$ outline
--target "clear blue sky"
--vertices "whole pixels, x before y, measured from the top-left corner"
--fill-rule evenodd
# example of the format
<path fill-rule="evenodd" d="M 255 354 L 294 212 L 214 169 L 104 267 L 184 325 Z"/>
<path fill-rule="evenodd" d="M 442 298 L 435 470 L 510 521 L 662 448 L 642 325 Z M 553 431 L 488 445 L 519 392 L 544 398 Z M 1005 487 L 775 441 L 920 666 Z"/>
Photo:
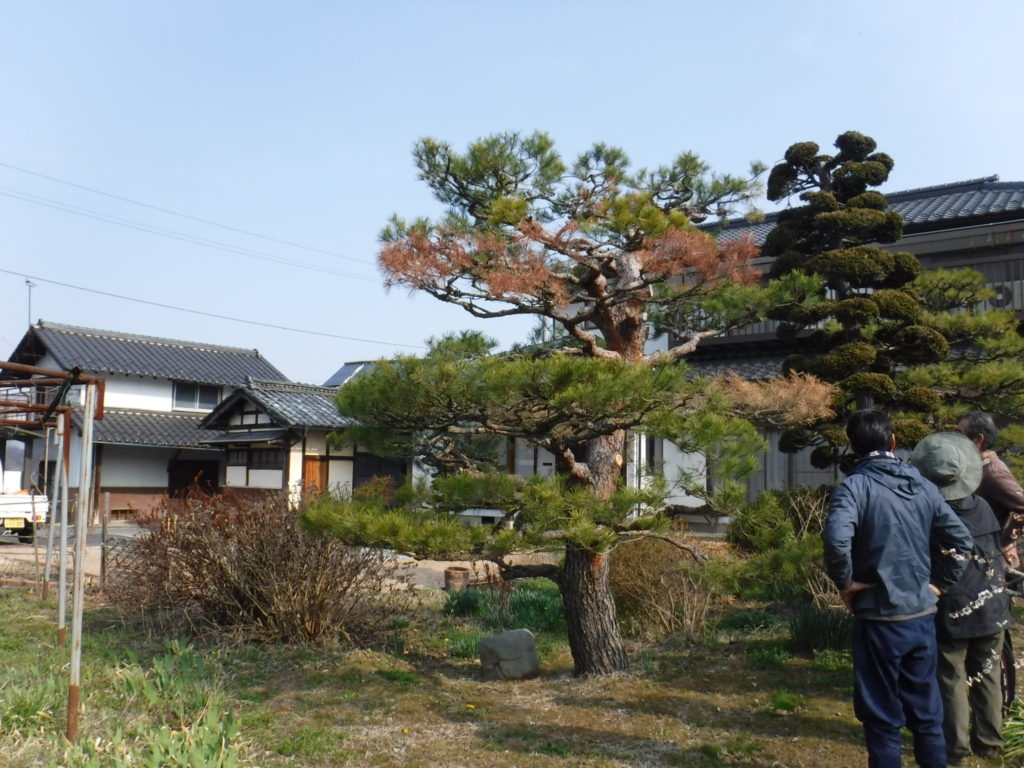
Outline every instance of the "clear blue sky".
<path fill-rule="evenodd" d="M 753 158 L 773 164 L 794 140 L 830 142 L 845 129 L 868 133 L 897 161 L 888 191 L 997 174 L 1006 181 L 1024 179 L 1020 53 L 1024 2 L 996 2 L 762 2 L 420 2 L 95 1 L 9 1 L 0 6 L 0 270 L 0 317 L 0 354 L 7 356 L 28 327 L 27 275 L 35 276 L 31 318 L 258 349 L 292 379 L 321 384 L 342 362 L 391 355 L 448 330 L 481 326 L 506 345 L 527 333 L 528 321 L 481 322 L 425 296 L 383 291 L 375 263 L 378 232 L 393 211 L 410 217 L 438 210 L 412 166 L 410 151 L 416 138 L 431 135 L 461 147 L 477 136 L 504 130 L 547 130 L 569 157 L 598 140 L 621 145 L 639 165 L 667 163 L 681 150 L 695 150 L 719 171 L 742 172 Z M 369 340 L 356 341 L 275 330 L 97 295 L 47 280 L 237 318 Z M 24 170 L 264 236 L 255 237 L 59 183 Z M 215 241 L 243 255 L 179 239 Z"/>

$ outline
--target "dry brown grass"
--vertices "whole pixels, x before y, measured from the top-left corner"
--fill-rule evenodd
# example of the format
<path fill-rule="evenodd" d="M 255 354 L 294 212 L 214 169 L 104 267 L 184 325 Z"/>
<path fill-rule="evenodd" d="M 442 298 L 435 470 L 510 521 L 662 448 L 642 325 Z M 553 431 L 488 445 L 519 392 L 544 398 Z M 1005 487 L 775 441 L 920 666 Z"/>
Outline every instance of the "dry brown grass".
<path fill-rule="evenodd" d="M 255 764 L 269 768 L 292 766 L 373 766 L 490 768 L 494 766 L 592 766 L 596 768 L 623 768 L 627 766 L 747 766 L 757 768 L 829 765 L 844 768 L 863 765 L 864 759 L 848 702 L 825 696 L 806 696 L 798 710 L 784 716 L 771 709 L 775 683 L 745 669 L 742 656 L 730 654 L 693 660 L 671 654 L 651 670 L 640 666 L 632 673 L 585 679 L 571 678 L 571 661 L 548 663 L 538 679 L 503 683 L 477 681 L 473 666 L 427 665 L 358 652 L 316 665 L 323 684 L 314 691 L 283 675 L 270 688 L 260 710 L 273 712 L 273 730 L 280 734 L 302 734 L 315 748 L 295 754 L 281 754 L 300 743 L 283 738 L 251 755 Z M 382 667 L 405 671 L 415 682 L 390 682 L 379 674 Z"/>
<path fill-rule="evenodd" d="M 541 673 L 531 681 L 483 682 L 474 661 L 453 658 L 445 652 L 444 635 L 462 625 L 440 613 L 443 593 L 427 589 L 402 646 L 388 652 L 328 645 L 315 648 L 221 643 L 200 648 L 206 660 L 223 673 L 223 691 L 241 723 L 241 766 L 267 768 L 387 767 L 398 768 L 604 768 L 693 766 L 697 768 L 853 768 L 865 765 L 861 731 L 852 714 L 850 669 L 816 666 L 812 660 L 781 655 L 776 666 L 752 665 L 752 653 L 784 642 L 780 636 L 734 634 L 685 644 L 674 638 L 657 645 L 635 645 L 630 649 L 634 664 L 628 673 L 585 679 L 572 677 L 572 661 L 564 641 L 541 636 Z M 52 609 L 34 598 L 12 625 L 0 622 L 0 664 L 16 640 L 37 623 L 41 637 L 49 637 Z M 85 664 L 112 664 L 112 649 L 130 649 L 139 641 L 126 626 L 108 625 L 98 617 L 87 621 L 87 627 L 105 626 L 104 650 L 86 640 Z M 13 768 L 38 765 L 40 734 L 4 737 L 0 723 L 0 763 Z M 99 694 L 93 687 L 82 723 L 84 739 L 94 739 L 104 723 Z M 53 653 L 42 640 L 31 653 Z M 790 706 L 780 707 L 780 696 L 789 696 Z M 20 601 L 6 601 L 12 611 Z M 24 655 L 21 667 L 32 665 Z"/>

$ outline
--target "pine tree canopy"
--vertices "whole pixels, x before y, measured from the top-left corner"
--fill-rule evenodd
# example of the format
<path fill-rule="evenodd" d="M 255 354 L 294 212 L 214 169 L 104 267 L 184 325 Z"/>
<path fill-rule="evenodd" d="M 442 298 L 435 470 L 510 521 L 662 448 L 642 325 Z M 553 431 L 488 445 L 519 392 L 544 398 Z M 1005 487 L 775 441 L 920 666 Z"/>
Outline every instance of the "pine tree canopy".
<path fill-rule="evenodd" d="M 768 177 L 768 197 L 777 201 L 795 194 L 804 204 L 781 212 L 778 225 L 767 237 L 762 254 L 773 257 L 772 276 L 816 275 L 818 287 L 805 302 L 777 305 L 770 314 L 781 322 L 779 338 L 802 341 L 802 349 L 788 358 L 784 370 L 810 373 L 838 386 L 834 407 L 837 418 L 812 428 L 801 426 L 784 435 L 779 447 L 788 452 L 816 446 L 811 462 L 823 467 L 842 459 L 847 438 L 839 428 L 852 408 L 879 407 L 892 412 L 899 445 L 909 448 L 932 430 L 952 427 L 965 412 L 978 408 L 1017 418 L 1024 414 L 1024 369 L 1019 362 L 1022 343 L 1013 314 L 988 309 L 985 303 L 994 296 L 981 275 L 968 269 L 923 271 L 915 255 L 882 248 L 902 237 L 902 221 L 881 193 L 867 188 L 884 183 L 894 163 L 890 156 L 877 152 L 874 139 L 851 131 L 836 139 L 837 154 L 823 154 L 814 142 L 794 143 Z"/>
<path fill-rule="evenodd" d="M 719 501 L 743 492 L 736 482 L 752 471 L 763 444 L 748 417 L 802 424 L 821 415 L 832 390 L 808 377 L 792 377 L 765 387 L 745 387 L 694 377 L 682 360 L 704 340 L 765 317 L 776 306 L 816 305 L 817 282 L 805 274 L 785 275 L 765 288 L 751 260 L 758 252 L 750 239 L 720 243 L 695 225 L 747 205 L 759 191 L 757 164 L 745 178 L 713 173 L 694 153 L 683 153 L 667 166 L 633 170 L 623 150 L 598 143 L 570 163 L 563 160 L 545 134 L 502 133 L 476 140 L 463 154 L 434 139 L 422 139 L 413 151 L 420 176 L 446 208 L 438 220 L 393 218 L 382 233 L 379 259 L 387 284 L 424 292 L 484 319 L 528 314 L 553 325 L 552 344 L 498 354 L 480 334 L 453 335 L 432 342 L 428 355 L 380 361 L 375 370 L 346 384 L 337 395 L 341 412 L 355 421 L 345 436 L 367 451 L 412 459 L 436 472 L 429 487 L 405 488 L 394 498 L 320 499 L 306 510 L 307 523 L 356 543 L 394 547 L 421 557 L 460 556 L 493 559 L 505 577 L 544 576 L 559 583 L 578 674 L 622 670 L 626 659 L 608 584 L 607 554 L 623 541 L 664 531 L 667 486 L 708 496 L 704 468 L 662 480 L 651 466 L 633 464 L 634 481 L 627 487 L 624 472 L 637 434 L 667 439 L 684 451 L 701 452 L 715 468 Z M 520 449 L 549 451 L 554 465 L 551 477 L 513 477 L 509 463 Z M 511 563 L 509 553 L 558 549 L 561 564 L 524 566 Z M 462 527 L 451 513 L 487 509 L 501 518 L 496 526 Z M 657 349 L 647 347 L 652 326 L 669 339 Z"/>

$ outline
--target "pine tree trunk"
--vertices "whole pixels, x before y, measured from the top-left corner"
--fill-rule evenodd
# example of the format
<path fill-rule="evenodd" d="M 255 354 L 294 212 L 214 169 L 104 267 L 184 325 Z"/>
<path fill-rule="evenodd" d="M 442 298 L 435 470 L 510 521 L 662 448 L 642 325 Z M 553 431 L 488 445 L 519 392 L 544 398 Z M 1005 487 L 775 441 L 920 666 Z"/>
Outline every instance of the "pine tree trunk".
<path fill-rule="evenodd" d="M 576 675 L 606 674 L 626 669 L 628 665 L 609 582 L 609 565 L 607 556 L 583 550 L 577 545 L 570 543 L 566 549 L 560 584 L 568 629 L 568 636 Z"/>

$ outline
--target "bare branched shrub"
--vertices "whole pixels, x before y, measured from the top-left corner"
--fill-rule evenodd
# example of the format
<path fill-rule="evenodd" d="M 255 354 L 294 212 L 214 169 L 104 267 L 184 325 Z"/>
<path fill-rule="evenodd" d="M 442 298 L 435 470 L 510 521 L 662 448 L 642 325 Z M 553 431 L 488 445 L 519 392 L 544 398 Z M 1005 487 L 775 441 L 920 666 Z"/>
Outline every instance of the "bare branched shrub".
<path fill-rule="evenodd" d="M 828 504 L 832 488 L 828 486 L 820 486 L 816 488 L 802 486 L 789 490 L 783 498 L 788 505 L 791 519 L 798 537 L 809 535 L 817 535 L 821 533 L 828 511 Z"/>
<path fill-rule="evenodd" d="M 196 494 L 188 498 L 168 501 L 149 524 L 149 531 L 133 543 L 130 551 L 120 558 L 111 578 L 111 597 L 126 611 L 172 611 L 200 628 L 240 630 L 264 641 L 278 642 L 321 643 L 337 639 L 364 644 L 384 637 L 391 617 L 403 608 L 409 596 L 404 578 L 384 553 L 346 546 L 336 539 L 308 534 L 300 527 L 297 513 L 284 493 L 246 494 L 228 492 L 212 497 Z"/>
<path fill-rule="evenodd" d="M 663 540 L 652 538 L 641 538 L 620 545 L 612 552 L 610 572 L 611 585 L 621 626 L 627 634 L 645 640 L 657 640 L 675 632 L 692 639 L 703 630 L 709 610 L 723 597 L 720 589 L 707 577 L 703 566 L 688 553 Z"/>
<path fill-rule="evenodd" d="M 807 590 L 813 603 L 820 608 L 843 609 L 844 605 L 837 589 L 832 581 L 828 577 L 825 571 L 823 563 L 816 563 L 810 573 L 807 580 Z"/>

